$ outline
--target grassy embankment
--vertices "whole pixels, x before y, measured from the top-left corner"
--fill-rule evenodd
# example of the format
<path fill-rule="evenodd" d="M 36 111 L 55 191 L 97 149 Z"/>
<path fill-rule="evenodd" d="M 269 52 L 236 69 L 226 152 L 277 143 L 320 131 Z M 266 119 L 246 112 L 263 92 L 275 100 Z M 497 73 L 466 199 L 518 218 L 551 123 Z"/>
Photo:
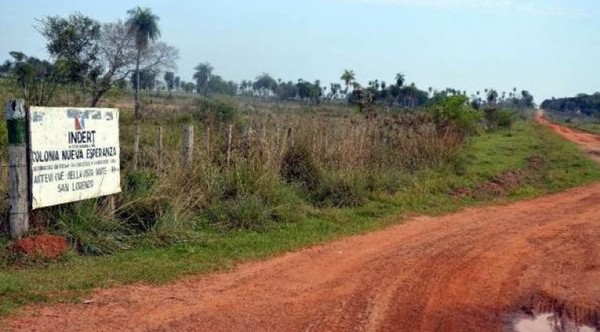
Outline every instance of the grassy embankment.
<path fill-rule="evenodd" d="M 463 148 L 454 162 L 399 175 L 394 192 L 376 191 L 368 196 L 368 200 L 354 206 L 342 208 L 329 204 L 310 207 L 293 222 L 270 223 L 267 227 L 252 229 L 239 228 L 226 230 L 201 223 L 193 230 L 194 236 L 167 246 L 141 245 L 131 249 L 104 256 L 82 256 L 71 254 L 56 262 L 22 266 L 4 265 L 0 271 L 0 313 L 7 314 L 22 305 L 41 302 L 77 301 L 94 289 L 136 282 L 163 283 L 183 276 L 231 268 L 243 261 L 265 258 L 280 253 L 354 234 L 359 234 L 402 222 L 405 217 L 416 213 L 433 215 L 451 212 L 467 206 L 493 201 L 502 202 L 537 196 L 588 183 L 600 178 L 600 167 L 590 161 L 570 143 L 563 141 L 554 134 L 530 122 L 519 121 L 513 130 L 504 130 L 475 137 Z M 524 175 L 516 185 L 508 186 L 502 195 L 491 194 L 481 189 L 484 184 L 510 170 L 520 170 Z M 473 195 L 454 195 L 458 188 L 468 188 Z M 535 155 L 537 161 L 533 172 L 531 160 Z M 186 218 L 198 218 L 187 214 Z"/>

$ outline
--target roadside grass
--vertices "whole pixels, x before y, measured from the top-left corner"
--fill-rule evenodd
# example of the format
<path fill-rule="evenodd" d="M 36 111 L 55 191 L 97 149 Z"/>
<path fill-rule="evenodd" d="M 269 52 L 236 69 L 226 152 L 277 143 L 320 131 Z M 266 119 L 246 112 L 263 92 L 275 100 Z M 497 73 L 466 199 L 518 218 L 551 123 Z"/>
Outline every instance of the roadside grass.
<path fill-rule="evenodd" d="M 591 182 L 600 178 L 600 166 L 591 161 L 570 142 L 566 142 L 549 130 L 531 122 L 520 121 L 512 130 L 505 130 L 474 137 L 464 149 L 455 166 L 390 176 L 390 182 L 394 182 L 393 193 L 380 192 L 372 194 L 366 204 L 349 208 L 311 208 L 302 220 L 274 224 L 259 230 L 220 231 L 209 227 L 199 227 L 193 240 L 186 243 L 160 247 L 153 246 L 141 247 L 107 256 L 80 256 L 71 254 L 56 261 L 31 265 L 17 266 L 6 264 L 6 258 L 0 258 L 0 315 L 6 315 L 26 304 L 81 301 L 94 289 L 139 282 L 161 284 L 181 277 L 231 269 L 242 262 L 264 258 L 351 235 L 364 233 L 402 222 L 414 214 L 438 215 L 455 211 L 465 207 L 493 202 L 503 203 L 519 199 L 538 196 Z M 510 191 L 508 195 L 481 200 L 470 197 L 458 198 L 450 194 L 457 188 L 473 188 L 508 170 L 525 170 L 532 155 L 541 158 L 544 162 L 534 176 Z M 0 245 L 5 246 L 8 240 L 0 238 Z"/>
<path fill-rule="evenodd" d="M 589 121 L 569 122 L 561 121 L 561 124 L 583 131 L 595 134 L 600 134 L 600 122 L 594 121 Z"/>
<path fill-rule="evenodd" d="M 580 118 L 576 118 L 570 119 L 562 117 L 560 115 L 553 113 L 546 113 L 548 118 L 552 121 L 559 123 L 565 126 L 594 134 L 600 135 L 600 121 L 597 117 L 591 118 L 592 117 Z"/>

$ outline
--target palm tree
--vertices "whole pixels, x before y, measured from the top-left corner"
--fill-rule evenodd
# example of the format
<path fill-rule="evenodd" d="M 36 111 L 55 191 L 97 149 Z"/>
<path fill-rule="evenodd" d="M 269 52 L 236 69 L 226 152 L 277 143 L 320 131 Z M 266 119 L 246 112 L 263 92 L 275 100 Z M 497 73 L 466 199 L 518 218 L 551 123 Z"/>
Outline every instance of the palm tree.
<path fill-rule="evenodd" d="M 141 119 L 141 114 L 139 97 L 140 77 L 140 60 L 142 52 L 146 50 L 150 41 L 154 42 L 160 35 L 160 31 L 157 23 L 159 19 L 159 17 L 153 14 L 149 8 L 143 8 L 139 6 L 127 11 L 129 17 L 126 23 L 129 35 L 135 37 L 137 51 L 136 68 L 136 83 L 137 81 L 135 92 L 135 115 L 136 119 Z"/>
<path fill-rule="evenodd" d="M 214 69 L 210 63 L 206 62 L 205 63 L 201 63 L 194 68 L 196 71 L 193 76 L 197 83 L 196 88 L 198 93 L 204 96 L 206 92 L 206 88 L 208 87 L 208 83 L 212 75 L 213 69 Z"/>
<path fill-rule="evenodd" d="M 401 73 L 398 73 L 396 76 L 396 83 L 398 87 L 402 87 L 405 81 L 405 75 Z"/>
<path fill-rule="evenodd" d="M 344 82 L 346 86 L 346 92 L 348 91 L 349 87 L 355 79 L 355 75 L 353 71 L 354 70 L 349 70 L 345 69 L 341 77 L 341 80 L 344 81 Z"/>

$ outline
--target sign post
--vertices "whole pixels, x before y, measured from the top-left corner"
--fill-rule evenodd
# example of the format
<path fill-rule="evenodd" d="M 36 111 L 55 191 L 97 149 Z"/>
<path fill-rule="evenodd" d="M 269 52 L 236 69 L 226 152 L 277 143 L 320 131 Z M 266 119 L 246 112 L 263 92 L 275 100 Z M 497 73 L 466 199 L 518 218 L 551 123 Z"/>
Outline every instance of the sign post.
<path fill-rule="evenodd" d="M 29 110 L 29 129 L 31 161 L 31 207 L 34 209 L 120 193 L 119 122 L 119 113 L 117 109 L 103 108 L 39 107 L 31 106 Z"/>
<path fill-rule="evenodd" d="M 27 142 L 28 143 L 26 111 L 25 101 L 22 99 L 8 101 L 5 111 L 8 131 L 9 172 L 9 185 L 8 192 L 10 209 L 9 216 L 9 226 L 11 237 L 18 240 L 22 236 L 29 230 L 29 179 Z"/>

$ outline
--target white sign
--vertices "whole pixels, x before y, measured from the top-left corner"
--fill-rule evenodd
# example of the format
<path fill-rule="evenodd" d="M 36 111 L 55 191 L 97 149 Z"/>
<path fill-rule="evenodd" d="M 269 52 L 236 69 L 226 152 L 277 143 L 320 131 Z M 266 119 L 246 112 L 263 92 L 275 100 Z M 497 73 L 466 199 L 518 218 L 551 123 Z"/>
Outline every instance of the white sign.
<path fill-rule="evenodd" d="M 99 108 L 39 107 L 30 107 L 29 116 L 31 167 L 32 208 L 34 209 L 87 199 L 121 192 L 120 184 L 119 113 L 118 109 Z"/>

